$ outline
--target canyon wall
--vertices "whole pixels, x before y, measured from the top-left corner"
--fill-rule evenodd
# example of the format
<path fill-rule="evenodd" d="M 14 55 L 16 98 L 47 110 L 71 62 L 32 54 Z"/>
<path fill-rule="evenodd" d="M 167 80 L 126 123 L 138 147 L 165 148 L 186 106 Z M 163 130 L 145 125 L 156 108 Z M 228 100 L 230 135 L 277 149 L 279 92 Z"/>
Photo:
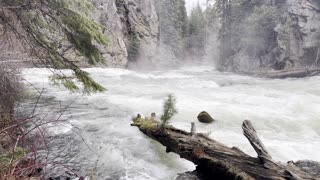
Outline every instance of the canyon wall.
<path fill-rule="evenodd" d="M 103 50 L 106 64 L 109 67 L 126 67 L 129 62 L 148 61 L 152 61 L 156 53 L 159 35 L 159 22 L 157 13 L 154 5 L 154 1 L 150 0 L 91 0 L 96 9 L 92 16 L 95 20 L 99 22 L 107 28 L 105 33 L 111 41 L 111 45 Z"/>
<path fill-rule="evenodd" d="M 284 70 L 310 68 L 320 67 L 320 2 L 315 0 L 268 0 L 260 1 L 238 0 L 233 0 L 226 2 L 222 2 L 219 8 L 222 9 L 221 20 L 222 28 L 220 32 L 220 57 L 217 63 L 218 68 L 222 70 L 233 71 L 245 71 Z"/>

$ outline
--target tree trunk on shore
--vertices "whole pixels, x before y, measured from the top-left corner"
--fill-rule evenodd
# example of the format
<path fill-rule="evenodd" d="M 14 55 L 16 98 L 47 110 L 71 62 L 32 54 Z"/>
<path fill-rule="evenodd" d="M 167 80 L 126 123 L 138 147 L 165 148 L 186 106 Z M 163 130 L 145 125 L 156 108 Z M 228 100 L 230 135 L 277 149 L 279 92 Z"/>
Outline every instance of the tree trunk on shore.
<path fill-rule="evenodd" d="M 15 69 L 12 68 L 14 67 L 6 66 L 1 64 L 0 67 L 0 129 L 1 129 L 13 122 L 14 118 L 15 105 L 17 101 L 18 101 L 22 94 L 22 90 L 23 88 L 20 80 L 21 80 L 18 74 L 19 72 Z"/>
<path fill-rule="evenodd" d="M 299 70 L 283 71 L 268 73 L 262 76 L 269 78 L 277 79 L 292 78 L 301 78 L 313 76 L 318 75 L 320 74 L 320 69 L 316 69 L 308 70 L 310 69 L 307 69 L 303 70 Z"/>
<path fill-rule="evenodd" d="M 264 180 L 293 180 L 304 179 L 315 180 L 320 178 L 320 174 L 315 171 L 310 172 L 304 168 L 300 167 L 291 161 L 286 165 L 273 161 L 267 150 L 258 137 L 256 132 L 249 120 L 243 123 L 243 128 L 244 134 L 247 138 L 257 153 L 258 157 L 252 157 L 243 152 L 239 149 L 235 147 L 230 148 L 202 134 L 193 135 L 191 133 L 171 127 L 167 127 L 163 130 L 159 130 L 160 126 L 158 122 L 137 118 L 132 125 L 138 127 L 143 133 L 166 146 L 167 152 L 173 152 L 190 161 L 197 165 L 197 172 L 203 175 L 204 179 L 222 179 L 227 180 L 242 179 L 249 180 L 253 179 Z M 318 167 L 317 170 L 320 170 L 320 166 L 317 162 Z"/>
<path fill-rule="evenodd" d="M 14 107 L 2 107 L 4 106 L 0 104 L 0 129 L 1 129 L 5 127 L 11 123 L 12 121 L 13 123 L 14 117 Z"/>
<path fill-rule="evenodd" d="M 301 78 L 315 76 L 320 75 L 320 69 L 304 69 L 300 70 L 285 70 L 266 72 L 239 72 L 246 75 L 261 77 L 264 78 L 276 79 L 295 78 Z"/>

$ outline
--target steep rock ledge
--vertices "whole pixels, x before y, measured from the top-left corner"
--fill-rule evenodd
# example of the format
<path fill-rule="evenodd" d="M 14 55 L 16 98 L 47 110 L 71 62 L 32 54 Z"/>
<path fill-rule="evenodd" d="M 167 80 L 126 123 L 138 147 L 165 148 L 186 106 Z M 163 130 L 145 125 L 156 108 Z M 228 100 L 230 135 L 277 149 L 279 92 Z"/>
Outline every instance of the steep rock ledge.
<path fill-rule="evenodd" d="M 111 45 L 107 49 L 103 50 L 107 66 L 116 67 L 126 67 L 129 61 L 134 61 L 132 62 L 143 60 L 150 61 L 156 52 L 158 37 L 159 25 L 158 18 L 153 1 L 145 0 L 91 0 L 97 9 L 92 16 L 96 20 L 108 28 L 106 32 L 105 32 L 111 41 Z"/>
<path fill-rule="evenodd" d="M 154 6 L 154 0 L 87 0 L 93 4 L 95 8 L 90 11 L 89 14 L 85 13 L 85 16 L 88 16 L 105 27 L 104 33 L 110 42 L 109 46 L 100 45 L 95 43 L 105 61 L 103 66 L 112 67 L 119 67 L 123 68 L 127 66 L 130 61 L 150 61 L 155 56 L 159 37 L 159 19 Z M 12 44 L 7 43 L 2 45 L 0 49 L 0 62 L 2 59 L 11 63 L 16 62 L 28 62 L 32 59 L 28 47 L 19 43 L 13 34 L 4 34 L 5 30 L 0 23 L 0 40 L 3 42 L 7 42 L 8 36 L 12 36 Z M 90 65 L 85 61 L 85 57 L 79 55 L 74 48 L 69 48 L 71 42 L 64 42 L 65 49 L 62 53 L 69 59 L 78 65 L 83 67 Z"/>
<path fill-rule="evenodd" d="M 220 53 L 220 59 L 217 65 L 219 69 L 228 71 L 243 72 L 241 71 L 250 72 L 276 70 L 293 70 L 314 69 L 320 67 L 320 2 L 317 0 L 273 0 L 251 1 L 245 1 L 246 3 L 235 4 L 231 3 L 229 4 L 232 8 L 225 10 L 228 24 L 225 24 L 224 36 L 221 41 Z M 238 17 L 236 20 L 232 19 L 234 16 Z M 238 32 L 242 32 L 240 35 Z"/>
<path fill-rule="evenodd" d="M 287 54 L 296 66 L 294 67 L 312 66 L 316 66 L 320 65 L 320 59 L 319 61 L 320 53 L 320 42 L 319 44 L 320 36 L 320 3 L 315 0 L 296 0 L 292 1 L 288 1 L 288 6 L 289 6 L 287 19 L 290 23 L 289 42 L 287 49 Z"/>
<path fill-rule="evenodd" d="M 120 22 L 120 17 L 117 13 L 117 9 L 114 1 L 102 0 L 91 0 L 91 1 L 96 8 L 96 10 L 92 13 L 91 17 L 92 17 L 97 21 L 103 25 L 108 28 L 105 32 L 106 36 L 110 39 L 111 43 L 110 46 L 106 47 L 106 49 L 100 47 L 100 51 L 103 52 L 103 56 L 105 60 L 107 66 L 116 67 L 124 67 L 127 63 L 127 51 L 126 46 L 124 40 L 124 36 L 122 33 L 121 28 L 122 30 L 122 25 Z"/>

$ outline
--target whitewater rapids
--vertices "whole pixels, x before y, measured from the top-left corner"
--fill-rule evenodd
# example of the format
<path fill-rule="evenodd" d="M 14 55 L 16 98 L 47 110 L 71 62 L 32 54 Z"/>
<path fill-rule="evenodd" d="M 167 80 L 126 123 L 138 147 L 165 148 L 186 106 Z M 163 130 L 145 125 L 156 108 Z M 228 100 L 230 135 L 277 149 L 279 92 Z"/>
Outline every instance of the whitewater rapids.
<path fill-rule="evenodd" d="M 49 70 L 33 68 L 23 70 L 23 77 L 39 89 L 45 88 L 44 96 L 53 97 L 55 101 L 60 101 L 62 105 L 66 105 L 75 100 L 68 111 L 72 123 L 81 129 L 81 133 L 85 141 L 89 145 L 90 149 L 85 145 L 77 145 L 77 151 L 74 155 L 69 157 L 71 161 L 79 163 L 79 169 L 82 174 L 88 173 L 93 166 L 97 165 L 96 172 L 97 179 L 104 179 L 163 180 L 174 179 L 178 173 L 194 170 L 194 165 L 173 154 L 165 154 L 165 148 L 144 135 L 136 128 L 130 126 L 132 116 L 138 113 L 149 116 L 153 112 L 160 116 L 164 97 L 171 93 L 176 96 L 179 114 L 171 120 L 171 124 L 179 128 L 190 130 L 190 122 L 196 122 L 198 132 L 212 132 L 209 136 L 229 146 L 236 146 L 251 155 L 255 156 L 255 152 L 242 134 L 241 124 L 246 119 L 251 120 L 262 140 L 274 159 L 278 161 L 301 160 L 306 159 L 320 161 L 320 76 L 298 79 L 275 80 L 243 76 L 230 73 L 222 73 L 206 66 L 199 66 L 195 67 L 185 67 L 175 70 L 144 72 L 139 72 L 121 69 L 103 68 L 90 68 L 85 70 L 91 73 L 94 79 L 108 89 L 105 93 L 93 94 L 89 96 L 71 93 L 64 88 L 53 85 L 48 78 L 51 74 Z M 200 111 L 208 111 L 218 122 L 209 125 L 199 123 L 196 118 Z M 71 133 L 72 126 L 64 126 L 53 130 L 58 135 L 67 135 Z M 71 146 L 70 142 L 62 142 L 64 146 Z"/>

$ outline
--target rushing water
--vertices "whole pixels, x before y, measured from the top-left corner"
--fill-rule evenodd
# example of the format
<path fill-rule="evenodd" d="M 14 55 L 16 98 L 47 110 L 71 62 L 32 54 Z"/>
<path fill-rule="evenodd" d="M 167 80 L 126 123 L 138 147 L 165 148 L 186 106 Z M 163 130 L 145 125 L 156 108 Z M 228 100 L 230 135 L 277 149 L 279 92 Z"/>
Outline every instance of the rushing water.
<path fill-rule="evenodd" d="M 148 115 L 155 111 L 160 116 L 162 107 L 162 101 L 169 93 L 173 93 L 177 98 L 177 107 L 180 113 L 172 119 L 171 123 L 175 126 L 186 130 L 190 130 L 190 122 L 196 122 L 198 132 L 212 132 L 210 136 L 229 146 L 237 146 L 251 155 L 255 155 L 254 151 L 242 134 L 241 125 L 244 119 L 250 119 L 256 128 L 260 137 L 275 159 L 281 161 L 309 159 L 320 161 L 320 76 L 301 79 L 271 80 L 218 72 L 206 66 L 199 67 L 186 67 L 176 70 L 145 72 L 138 72 L 121 69 L 112 69 L 94 68 L 85 70 L 91 73 L 94 79 L 107 88 L 108 92 L 79 97 L 79 94 L 72 94 L 63 88 L 54 86 L 47 80 L 50 73 L 47 69 L 25 69 L 23 73 L 26 79 L 37 87 L 46 89 L 45 96 L 51 96 L 65 105 L 77 98 L 70 108 L 69 113 L 72 117 L 71 122 L 81 128 L 83 137 L 90 147 L 67 142 L 61 145 L 66 147 L 71 146 L 69 151 L 76 151 L 70 159 L 78 163 L 83 173 L 88 173 L 96 164 L 97 179 L 135 179 L 139 180 L 148 179 L 174 179 L 176 174 L 195 169 L 193 165 L 173 154 L 166 154 L 164 147 L 146 137 L 134 127 L 130 127 L 131 117 L 138 113 Z M 208 112 L 218 121 L 208 125 L 197 122 L 197 114 L 204 110 Z M 71 127 L 56 128 L 55 133 L 65 137 L 70 133 Z"/>

